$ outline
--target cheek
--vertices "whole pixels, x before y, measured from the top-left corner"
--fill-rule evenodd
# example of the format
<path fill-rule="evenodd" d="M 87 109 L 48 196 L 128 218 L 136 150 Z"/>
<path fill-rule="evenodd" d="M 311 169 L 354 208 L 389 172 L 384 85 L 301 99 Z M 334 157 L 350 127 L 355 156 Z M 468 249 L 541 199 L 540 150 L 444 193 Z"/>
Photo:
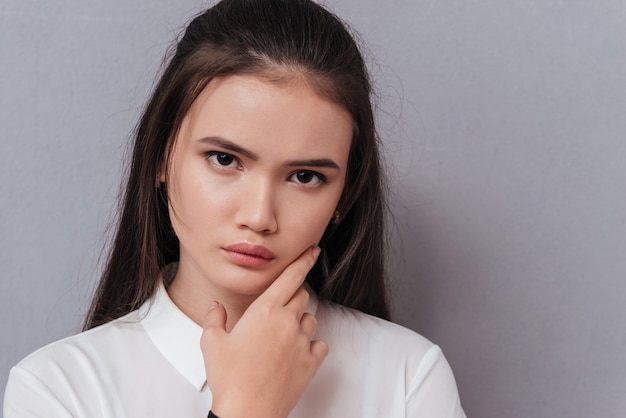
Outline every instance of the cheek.
<path fill-rule="evenodd" d="M 171 178 L 172 189 L 170 196 L 170 214 L 175 231 L 178 233 L 180 229 L 195 230 L 211 227 L 212 225 L 219 224 L 228 213 L 233 205 L 233 189 L 220 186 L 208 176 L 197 173 L 190 167 L 175 173 Z"/>
<path fill-rule="evenodd" d="M 289 236 L 294 237 L 298 237 L 298 240 L 302 242 L 303 249 L 309 246 L 317 244 L 321 238 L 326 228 L 327 223 L 320 220 L 315 220 L 312 222 L 308 222 L 302 219 L 300 222 L 294 223 L 290 229 Z"/>
<path fill-rule="evenodd" d="M 315 202 L 308 204 L 300 205 L 296 208 L 291 208 L 287 211 L 287 215 L 282 220 L 283 231 L 292 239 L 297 239 L 302 247 L 302 251 L 308 246 L 315 245 L 318 243 L 327 227 L 334 212 L 336 207 L 336 199 L 333 197 L 325 199 L 319 199 Z M 318 204 L 325 201 L 325 205 Z"/>

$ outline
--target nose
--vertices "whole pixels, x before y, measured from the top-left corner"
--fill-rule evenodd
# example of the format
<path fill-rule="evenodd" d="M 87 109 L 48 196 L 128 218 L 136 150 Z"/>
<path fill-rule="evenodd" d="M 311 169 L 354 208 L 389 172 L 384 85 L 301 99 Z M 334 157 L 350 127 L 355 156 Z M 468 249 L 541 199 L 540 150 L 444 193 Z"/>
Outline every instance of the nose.
<path fill-rule="evenodd" d="M 260 180 L 256 181 L 251 181 L 241 197 L 241 204 L 237 212 L 237 216 L 236 221 L 239 228 L 248 229 L 252 230 L 258 233 L 269 234 L 276 232 L 278 227 L 276 216 L 276 207 L 275 203 L 276 195 L 275 191 L 269 180 Z"/>

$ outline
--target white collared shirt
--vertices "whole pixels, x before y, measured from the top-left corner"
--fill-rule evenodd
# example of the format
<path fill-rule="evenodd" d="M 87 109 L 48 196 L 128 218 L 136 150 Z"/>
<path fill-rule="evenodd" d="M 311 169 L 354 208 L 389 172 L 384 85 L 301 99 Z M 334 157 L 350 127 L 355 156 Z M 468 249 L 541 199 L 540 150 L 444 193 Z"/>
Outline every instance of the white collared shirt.
<path fill-rule="evenodd" d="M 199 344 L 202 328 L 180 311 L 169 298 L 164 286 L 160 285 L 153 299 L 138 310 L 110 323 L 48 345 L 27 357 L 11 370 L 4 401 L 4 417 L 56 417 L 115 418 L 162 417 L 205 418 L 211 406 L 212 396 L 207 384 L 203 359 Z M 331 348 L 327 357 L 290 416 L 294 418 L 400 417 L 455 418 L 465 417 L 460 404 L 454 377 L 439 347 L 406 328 L 318 299 L 312 294 L 307 311 L 316 315 L 318 326 L 315 338 L 324 340 Z"/>

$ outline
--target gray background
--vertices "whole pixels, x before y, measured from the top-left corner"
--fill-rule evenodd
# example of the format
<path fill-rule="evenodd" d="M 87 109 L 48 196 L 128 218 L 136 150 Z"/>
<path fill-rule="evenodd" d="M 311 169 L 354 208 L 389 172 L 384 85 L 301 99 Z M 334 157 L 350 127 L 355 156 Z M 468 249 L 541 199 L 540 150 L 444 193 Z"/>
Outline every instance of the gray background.
<path fill-rule="evenodd" d="M 368 48 L 373 77 L 377 84 L 380 127 L 386 146 L 396 220 L 393 243 L 396 253 L 390 259 L 398 320 L 441 345 L 455 371 L 465 411 L 472 417 L 626 417 L 626 186 L 626 2 L 619 0 L 472 0 L 377 0 L 332 0 L 327 3 L 359 32 Z M 9 368 L 35 348 L 77 331 L 98 272 L 105 231 L 115 203 L 127 139 L 164 52 L 182 24 L 202 6 L 197 1 L 0 0 L 0 392 L 4 387 Z"/>

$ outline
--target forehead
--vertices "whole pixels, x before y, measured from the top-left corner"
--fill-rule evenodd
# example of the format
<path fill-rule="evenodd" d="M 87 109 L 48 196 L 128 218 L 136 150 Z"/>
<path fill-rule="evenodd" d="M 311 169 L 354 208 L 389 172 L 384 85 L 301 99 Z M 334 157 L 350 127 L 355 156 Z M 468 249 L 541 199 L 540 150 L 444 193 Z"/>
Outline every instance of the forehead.
<path fill-rule="evenodd" d="M 194 102 L 186 116 L 178 139 L 196 140 L 209 136 L 220 136 L 256 151 L 267 150 L 318 153 L 324 150 L 347 156 L 352 139 L 353 129 L 353 121 L 347 110 L 340 105 L 320 96 L 305 82 L 296 78 L 280 83 L 269 82 L 255 76 L 245 75 L 234 75 L 226 77 L 216 78 L 209 83 Z"/>

